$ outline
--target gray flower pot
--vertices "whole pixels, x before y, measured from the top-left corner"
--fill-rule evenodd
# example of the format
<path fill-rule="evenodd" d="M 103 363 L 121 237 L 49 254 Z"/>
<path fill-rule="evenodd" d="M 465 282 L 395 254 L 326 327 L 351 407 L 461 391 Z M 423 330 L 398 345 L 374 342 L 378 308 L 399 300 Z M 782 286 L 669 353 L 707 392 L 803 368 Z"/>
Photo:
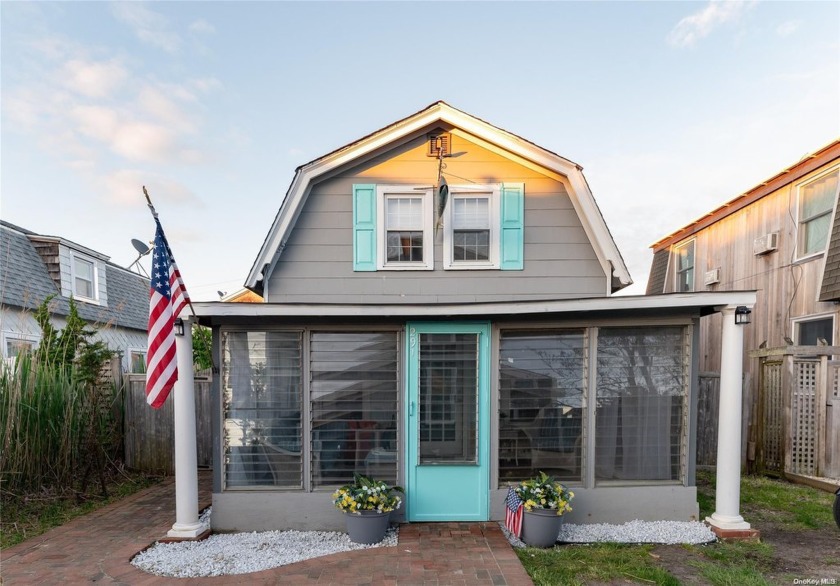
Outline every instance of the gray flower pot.
<path fill-rule="evenodd" d="M 552 547 L 557 540 L 564 518 L 562 515 L 557 515 L 557 511 L 553 510 L 537 509 L 524 512 L 521 540 L 528 546 L 544 548 Z"/>
<path fill-rule="evenodd" d="M 389 525 L 390 512 L 382 513 L 374 511 L 361 511 L 361 515 L 345 513 L 346 527 L 347 532 L 351 541 L 362 544 L 373 544 L 378 543 L 383 540 Z"/>

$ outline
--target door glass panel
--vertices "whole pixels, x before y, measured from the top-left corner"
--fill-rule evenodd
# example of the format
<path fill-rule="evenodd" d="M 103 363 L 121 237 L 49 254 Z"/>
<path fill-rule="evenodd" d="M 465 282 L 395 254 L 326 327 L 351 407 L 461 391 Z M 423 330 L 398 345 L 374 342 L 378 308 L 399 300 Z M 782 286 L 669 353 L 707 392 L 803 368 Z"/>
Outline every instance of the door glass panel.
<path fill-rule="evenodd" d="M 478 419 L 477 415 L 478 373 L 478 334 L 420 334 L 419 393 L 419 464 L 477 464 Z"/>

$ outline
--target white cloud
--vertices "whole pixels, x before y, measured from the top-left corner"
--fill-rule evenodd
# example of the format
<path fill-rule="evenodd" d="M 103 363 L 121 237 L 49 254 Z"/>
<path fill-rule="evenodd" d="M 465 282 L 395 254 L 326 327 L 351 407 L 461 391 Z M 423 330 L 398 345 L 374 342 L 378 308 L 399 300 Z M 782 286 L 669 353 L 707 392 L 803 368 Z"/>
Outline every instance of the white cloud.
<path fill-rule="evenodd" d="M 799 29 L 802 24 L 802 20 L 795 20 L 787 21 L 778 26 L 776 30 L 777 34 L 781 37 L 787 37 L 795 33 Z"/>
<path fill-rule="evenodd" d="M 63 85 L 68 89 L 84 96 L 94 98 L 102 98 L 109 97 L 121 86 L 128 76 L 127 71 L 117 62 L 113 60 L 106 62 L 96 62 L 73 59 L 65 63 L 61 73 Z"/>
<path fill-rule="evenodd" d="M 712 33 L 715 29 L 722 25 L 737 21 L 741 15 L 753 7 L 755 2 L 746 2 L 711 0 L 703 9 L 680 20 L 670 32 L 667 37 L 668 44 L 678 47 L 686 47 L 694 45 L 696 42 Z"/>
<path fill-rule="evenodd" d="M 142 207 L 146 204 L 142 188 L 146 187 L 153 202 L 157 205 L 168 203 L 183 205 L 198 205 L 202 207 L 199 199 L 194 192 L 178 180 L 163 176 L 149 171 L 134 169 L 122 169 L 105 176 L 102 180 L 102 186 L 105 194 L 104 201 L 109 204 L 121 207 Z"/>
<path fill-rule="evenodd" d="M 168 21 L 163 15 L 148 9 L 142 3 L 134 2 L 117 2 L 112 5 L 112 13 L 117 19 L 131 27 L 138 39 L 146 43 L 172 53 L 177 52 L 183 42 L 177 33 L 168 30 Z"/>
<path fill-rule="evenodd" d="M 189 25 L 189 30 L 194 33 L 205 34 L 212 34 L 216 32 L 215 27 L 204 19 L 200 19 L 195 21 Z"/>

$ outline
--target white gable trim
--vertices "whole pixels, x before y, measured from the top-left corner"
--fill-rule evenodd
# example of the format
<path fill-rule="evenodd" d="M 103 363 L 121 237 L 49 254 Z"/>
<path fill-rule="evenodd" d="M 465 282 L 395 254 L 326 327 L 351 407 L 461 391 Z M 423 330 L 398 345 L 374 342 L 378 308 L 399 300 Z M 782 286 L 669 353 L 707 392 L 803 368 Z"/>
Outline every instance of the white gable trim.
<path fill-rule="evenodd" d="M 245 286 L 253 289 L 262 278 L 269 276 L 284 247 L 290 233 L 308 195 L 314 179 L 350 163 L 433 124 L 441 122 L 450 124 L 516 155 L 521 156 L 547 169 L 561 174 L 568 178 L 573 190 L 572 199 L 587 234 L 607 276 L 607 295 L 611 292 L 609 283 L 613 270 L 622 285 L 629 285 L 633 281 L 600 212 L 579 166 L 568 160 L 454 108 L 441 101 L 418 113 L 379 131 L 353 144 L 298 168 L 276 217 L 246 280 Z"/>

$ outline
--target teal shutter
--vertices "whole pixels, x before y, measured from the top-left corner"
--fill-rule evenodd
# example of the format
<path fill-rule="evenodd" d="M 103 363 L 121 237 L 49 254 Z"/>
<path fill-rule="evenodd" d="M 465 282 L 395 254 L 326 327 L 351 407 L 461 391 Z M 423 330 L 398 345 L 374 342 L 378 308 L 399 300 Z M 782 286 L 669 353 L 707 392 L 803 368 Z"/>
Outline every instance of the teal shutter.
<path fill-rule="evenodd" d="M 501 270 L 522 270 L 524 266 L 524 183 L 509 183 L 503 184 L 501 189 L 500 266 Z"/>
<path fill-rule="evenodd" d="M 353 185 L 353 271 L 377 271 L 376 249 L 376 186 L 372 184 Z"/>

